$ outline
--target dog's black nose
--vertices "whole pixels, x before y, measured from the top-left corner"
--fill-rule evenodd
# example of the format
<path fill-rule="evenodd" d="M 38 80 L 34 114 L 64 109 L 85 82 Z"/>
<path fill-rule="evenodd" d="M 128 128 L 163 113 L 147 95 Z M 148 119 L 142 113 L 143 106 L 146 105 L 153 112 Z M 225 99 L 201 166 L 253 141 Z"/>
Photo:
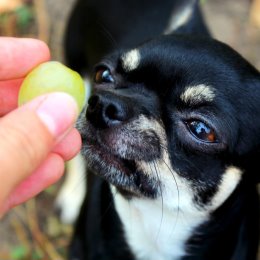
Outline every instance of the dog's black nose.
<path fill-rule="evenodd" d="M 104 92 L 97 93 L 90 97 L 88 102 L 87 115 L 86 113 L 87 118 L 95 127 L 100 128 L 106 128 L 118 125 L 128 120 L 131 116 L 130 109 L 127 100 L 123 97 L 115 95 L 115 94 L 104 91 Z"/>

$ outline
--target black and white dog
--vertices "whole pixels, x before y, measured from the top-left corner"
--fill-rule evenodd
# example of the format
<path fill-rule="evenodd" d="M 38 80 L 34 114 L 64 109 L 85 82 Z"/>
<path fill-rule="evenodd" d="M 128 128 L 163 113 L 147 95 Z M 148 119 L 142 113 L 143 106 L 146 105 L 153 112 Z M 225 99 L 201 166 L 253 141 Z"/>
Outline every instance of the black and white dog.
<path fill-rule="evenodd" d="M 69 259 L 79 260 L 256 260 L 258 241 L 258 197 L 257 190 L 260 143 L 260 73 L 230 47 L 211 38 L 205 26 L 196 1 L 118 0 L 80 0 L 76 6 L 68 26 L 66 42 L 68 65 L 83 73 L 95 62 L 93 93 L 89 100 L 87 111 L 81 115 L 78 125 L 83 141 L 82 154 L 87 163 L 87 193 L 76 226 Z M 99 62 L 102 55 L 107 55 Z"/>

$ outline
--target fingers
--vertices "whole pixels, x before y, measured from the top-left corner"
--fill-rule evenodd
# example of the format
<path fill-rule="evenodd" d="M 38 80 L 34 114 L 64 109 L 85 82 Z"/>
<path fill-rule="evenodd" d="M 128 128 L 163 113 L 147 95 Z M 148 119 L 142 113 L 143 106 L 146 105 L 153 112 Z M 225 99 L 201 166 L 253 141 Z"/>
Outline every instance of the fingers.
<path fill-rule="evenodd" d="M 76 119 L 77 113 L 77 106 L 73 98 L 64 93 L 53 93 L 37 98 L 31 102 L 0 119 L 0 161 L 1 165 L 0 172 L 0 181 L 6 185 L 1 186 L 0 201 L 1 206 L 14 188 L 23 180 L 29 177 L 46 159 L 59 140 L 67 134 L 69 129 L 72 129 Z M 65 152 L 65 157 L 67 156 Z"/>
<path fill-rule="evenodd" d="M 39 64 L 50 59 L 50 53 L 48 48 L 46 44 L 40 40 L 34 39 L 17 38 L 5 37 L 1 37 L 0 46 L 0 77 L 1 81 L 5 80 L 21 78 L 25 76 L 30 70 Z"/>
<path fill-rule="evenodd" d="M 4 81 L 0 81 L 0 117 L 15 109 L 17 106 L 18 93 L 20 88 L 21 82 L 22 84 L 23 79 L 14 79 L 16 80 Z"/>
<path fill-rule="evenodd" d="M 64 170 L 64 161 L 70 160 L 72 158 L 79 152 L 81 144 L 81 139 L 79 134 L 76 129 L 72 129 L 64 138 L 61 142 L 57 144 L 47 158 L 36 171 L 18 185 L 11 193 L 0 210 L 0 216 L 11 208 L 24 202 L 36 195 L 60 179 L 63 174 Z"/>
<path fill-rule="evenodd" d="M 0 37 L 0 117 L 11 111 L 17 107 L 17 100 L 19 88 L 25 75 L 30 71 L 37 65 L 50 59 L 50 53 L 47 45 L 43 42 L 39 40 L 33 39 L 6 37 Z"/>
<path fill-rule="evenodd" d="M 51 153 L 38 169 L 30 176 L 24 181 L 20 183 L 10 195 L 0 210 L 0 215 L 4 213 L 11 208 L 20 204 L 35 196 L 40 192 L 57 181 L 63 175 L 64 169 L 64 162 L 62 158 L 58 155 L 54 153 Z"/>
<path fill-rule="evenodd" d="M 73 158 L 75 155 L 79 153 L 81 145 L 81 138 L 79 132 L 74 128 L 63 138 L 61 142 L 60 142 L 53 148 L 52 152 L 53 152 L 59 155 L 63 158 L 63 160 L 67 161 Z"/>
<path fill-rule="evenodd" d="M 35 195 L 48 186 L 56 181 L 62 175 L 64 168 L 64 160 L 70 159 L 79 151 L 81 144 L 81 139 L 78 132 L 73 127 L 78 111 L 75 101 L 69 96 L 63 93 L 59 93 L 49 94 L 38 98 L 18 109 L 14 110 L 17 106 L 17 100 L 19 89 L 23 79 L 28 72 L 39 64 L 50 59 L 50 53 L 46 44 L 36 39 L 20 39 L 16 38 L 0 37 L 0 118 L 0 165 L 0 180 L 5 184 L 1 187 L 0 198 L 0 205 L 4 205 L 0 209 L 0 213 L 11 207 L 20 203 Z"/>

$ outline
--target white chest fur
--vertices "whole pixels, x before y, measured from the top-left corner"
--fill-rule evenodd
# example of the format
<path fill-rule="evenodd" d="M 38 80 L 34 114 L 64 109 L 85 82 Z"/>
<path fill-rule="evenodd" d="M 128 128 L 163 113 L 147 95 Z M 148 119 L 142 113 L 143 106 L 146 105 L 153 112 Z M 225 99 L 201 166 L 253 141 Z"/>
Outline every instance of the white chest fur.
<path fill-rule="evenodd" d="M 124 227 L 126 238 L 132 251 L 139 260 L 175 260 L 180 259 L 181 256 L 185 255 L 185 243 L 190 236 L 195 227 L 201 223 L 207 217 L 203 214 L 196 213 L 198 214 L 184 215 L 182 211 L 175 211 L 171 212 L 168 208 L 162 207 L 162 200 L 138 199 L 127 200 L 122 196 L 116 192 L 114 199 L 116 208 Z"/>
<path fill-rule="evenodd" d="M 156 199 L 134 198 L 128 200 L 118 193 L 112 185 L 111 188 L 114 195 L 115 206 L 123 225 L 127 242 L 138 260 L 178 260 L 183 256 L 187 254 L 185 245 L 190 236 L 194 233 L 194 229 L 204 222 L 208 220 L 210 213 L 220 206 L 233 191 L 241 179 L 242 171 L 236 167 L 230 166 L 226 170 L 218 187 L 218 190 L 207 207 L 200 208 L 194 202 L 192 192 L 187 183 L 183 182 L 179 176 L 175 176 L 176 185 L 178 188 L 178 193 L 172 186 L 171 179 L 166 180 L 168 175 L 163 175 L 165 179 L 164 183 L 169 184 L 164 186 L 164 191 L 161 198 Z"/>

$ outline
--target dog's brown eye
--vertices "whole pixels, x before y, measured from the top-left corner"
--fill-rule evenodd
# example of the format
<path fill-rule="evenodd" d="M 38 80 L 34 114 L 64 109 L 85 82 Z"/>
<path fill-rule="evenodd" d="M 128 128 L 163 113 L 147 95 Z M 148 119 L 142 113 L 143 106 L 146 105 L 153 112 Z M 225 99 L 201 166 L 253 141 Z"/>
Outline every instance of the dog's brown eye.
<path fill-rule="evenodd" d="M 95 83 L 113 83 L 114 81 L 114 80 L 109 69 L 105 68 L 101 68 L 97 70 L 94 78 Z"/>
<path fill-rule="evenodd" d="M 216 135 L 213 129 L 212 129 L 204 123 L 200 121 L 194 120 L 192 121 L 190 121 L 186 122 L 187 125 L 191 133 L 197 138 L 205 142 L 209 142 L 212 143 L 217 141 Z"/>

